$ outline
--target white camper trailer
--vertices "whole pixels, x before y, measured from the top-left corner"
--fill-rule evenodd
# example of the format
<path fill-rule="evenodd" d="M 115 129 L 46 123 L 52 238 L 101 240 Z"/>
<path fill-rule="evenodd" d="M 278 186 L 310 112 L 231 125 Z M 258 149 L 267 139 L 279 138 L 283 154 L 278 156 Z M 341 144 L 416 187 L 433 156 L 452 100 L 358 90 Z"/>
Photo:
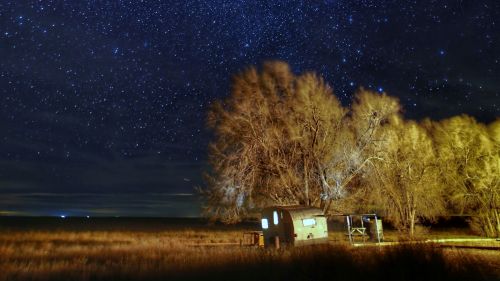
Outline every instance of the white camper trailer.
<path fill-rule="evenodd" d="M 263 210 L 261 222 L 265 246 L 277 247 L 281 244 L 296 246 L 305 245 L 327 243 L 328 239 L 327 219 L 321 209 L 303 206 L 275 206 Z"/>

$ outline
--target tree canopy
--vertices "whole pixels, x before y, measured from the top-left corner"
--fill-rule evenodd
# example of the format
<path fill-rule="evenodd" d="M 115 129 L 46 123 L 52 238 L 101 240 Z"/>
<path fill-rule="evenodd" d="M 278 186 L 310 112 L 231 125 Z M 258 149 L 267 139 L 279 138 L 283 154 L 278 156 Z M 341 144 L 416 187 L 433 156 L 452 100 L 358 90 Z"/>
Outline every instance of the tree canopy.
<path fill-rule="evenodd" d="M 401 114 L 401 106 L 397 98 L 360 88 L 349 106 L 343 106 L 322 78 L 311 72 L 295 75 L 285 62 L 274 61 L 263 64 L 261 70 L 251 66 L 234 77 L 230 96 L 214 103 L 208 114 L 208 127 L 213 131 L 213 139 L 209 147 L 209 161 L 211 169 L 206 173 L 207 187 L 201 190 L 206 200 L 204 214 L 227 223 L 235 223 L 253 211 L 271 205 L 308 205 L 322 208 L 326 214 L 363 211 L 373 207 L 383 211 L 398 229 L 413 235 L 415 224 L 422 218 L 429 219 L 452 210 L 475 215 L 480 229 L 490 236 L 500 234 L 499 204 L 500 146 L 500 120 L 487 126 L 467 116 L 460 116 L 437 122 L 427 120 L 421 123 L 405 120 Z"/>

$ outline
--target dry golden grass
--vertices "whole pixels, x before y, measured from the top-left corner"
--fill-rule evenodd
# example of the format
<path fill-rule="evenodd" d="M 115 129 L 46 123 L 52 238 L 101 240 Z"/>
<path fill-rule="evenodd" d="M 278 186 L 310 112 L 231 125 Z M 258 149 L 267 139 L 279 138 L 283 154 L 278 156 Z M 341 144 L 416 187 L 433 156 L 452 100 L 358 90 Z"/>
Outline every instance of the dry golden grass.
<path fill-rule="evenodd" d="M 235 252 L 233 248 L 211 248 L 198 245 L 208 243 L 230 243 L 237 244 L 241 235 L 240 231 L 203 231 L 186 230 L 182 231 L 166 231 L 155 233 L 150 232 L 104 231 L 14 231 L 0 233 L 0 280 L 14 280 L 35 279 L 40 280 L 51 279 L 58 276 L 65 276 L 82 280 L 97 277 L 105 277 L 110 273 L 127 276 L 143 272 L 165 272 L 186 269 L 194 264 L 201 264 L 213 261 L 213 257 Z"/>
<path fill-rule="evenodd" d="M 242 234 L 242 230 L 186 229 L 154 232 L 128 231 L 72 231 L 56 230 L 34 231 L 0 231 L 0 281 L 9 280 L 178 280 L 314 280 L 368 280 L 396 280 L 468 280 L 473 277 L 477 280 L 494 280 L 500 272 L 494 270 L 500 263 L 495 263 L 498 252 L 491 259 L 479 253 L 471 254 L 458 250 L 443 250 L 427 245 L 416 245 L 400 247 L 389 247 L 382 249 L 376 247 L 355 249 L 345 245 L 295 248 L 296 249 L 268 250 L 237 246 Z M 207 246 L 207 243 L 221 243 L 225 246 Z"/>

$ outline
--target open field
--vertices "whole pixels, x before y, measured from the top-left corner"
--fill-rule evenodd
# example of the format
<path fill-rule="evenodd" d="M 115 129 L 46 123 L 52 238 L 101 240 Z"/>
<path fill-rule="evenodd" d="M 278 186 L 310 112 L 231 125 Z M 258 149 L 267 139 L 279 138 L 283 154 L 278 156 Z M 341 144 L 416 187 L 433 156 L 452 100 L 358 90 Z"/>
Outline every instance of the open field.
<path fill-rule="evenodd" d="M 6 221 L 2 219 L 0 223 L 0 280 L 201 280 L 500 280 L 500 251 L 441 248 L 438 244 L 426 243 L 381 247 L 353 247 L 340 240 L 341 233 L 332 232 L 332 243 L 328 245 L 290 249 L 270 250 L 238 246 L 242 231 L 255 229 L 256 225 L 250 224 L 230 227 L 222 226 L 207 226 L 203 221 L 141 220 L 112 219 L 99 221 L 80 219 L 61 220 L 53 219 L 32 219 Z M 389 231 L 388 235 L 394 239 L 397 235 Z M 489 242 L 492 246 L 500 242 Z"/>

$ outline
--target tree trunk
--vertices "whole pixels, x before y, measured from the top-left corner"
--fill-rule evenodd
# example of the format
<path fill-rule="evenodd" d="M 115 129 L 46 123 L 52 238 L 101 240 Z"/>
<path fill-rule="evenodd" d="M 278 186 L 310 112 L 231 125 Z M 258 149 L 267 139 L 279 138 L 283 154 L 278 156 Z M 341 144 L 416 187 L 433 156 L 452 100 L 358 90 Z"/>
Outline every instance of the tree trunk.
<path fill-rule="evenodd" d="M 492 220 L 489 214 L 487 213 L 486 212 L 485 219 L 487 223 L 487 227 L 488 229 L 487 236 L 490 237 L 494 237 L 495 235 L 495 230 L 492 223 Z"/>
<path fill-rule="evenodd" d="M 304 187 L 305 205 L 310 206 L 309 189 L 309 181 L 308 172 L 307 161 L 304 156 L 303 162 L 304 176 Z"/>
<path fill-rule="evenodd" d="M 410 220 L 410 238 L 414 239 L 413 238 L 415 233 L 415 210 L 413 210 L 411 211 Z"/>
<path fill-rule="evenodd" d="M 500 216 L 498 211 L 497 210 L 493 210 L 495 215 L 496 221 L 496 228 L 497 232 L 496 234 L 497 238 L 500 238 Z"/>

